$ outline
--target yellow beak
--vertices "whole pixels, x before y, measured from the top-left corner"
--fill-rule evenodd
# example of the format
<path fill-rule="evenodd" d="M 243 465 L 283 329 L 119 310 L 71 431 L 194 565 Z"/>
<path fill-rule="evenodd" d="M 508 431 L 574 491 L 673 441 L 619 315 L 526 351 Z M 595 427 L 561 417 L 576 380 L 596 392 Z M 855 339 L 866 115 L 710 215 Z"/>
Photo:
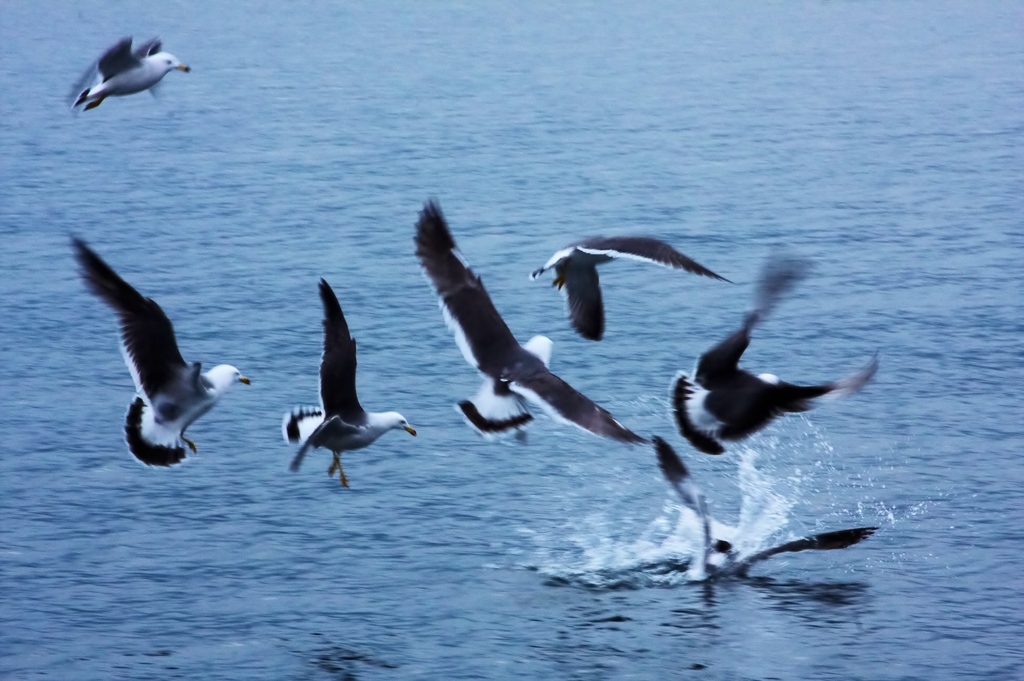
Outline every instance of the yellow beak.
<path fill-rule="evenodd" d="M 189 72 L 191 71 L 190 67 L 184 64 L 179 64 L 176 68 L 184 72 Z"/>
<path fill-rule="evenodd" d="M 414 436 L 418 435 L 415 429 L 409 426 L 403 426 L 403 429 L 407 432 L 413 436 Z"/>
<path fill-rule="evenodd" d="M 240 382 L 244 384 L 249 385 L 251 384 L 250 379 L 242 375 L 239 379 Z"/>

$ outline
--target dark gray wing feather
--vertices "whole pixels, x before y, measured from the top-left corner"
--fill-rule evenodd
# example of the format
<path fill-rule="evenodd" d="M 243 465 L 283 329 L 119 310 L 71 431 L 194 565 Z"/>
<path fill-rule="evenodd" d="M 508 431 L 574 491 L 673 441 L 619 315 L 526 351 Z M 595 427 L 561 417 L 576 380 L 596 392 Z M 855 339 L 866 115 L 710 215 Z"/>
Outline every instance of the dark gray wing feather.
<path fill-rule="evenodd" d="M 633 444 L 646 442 L 646 440 L 624 427 L 607 411 L 574 389 L 563 380 L 547 371 L 534 370 L 527 375 L 517 375 L 513 374 L 508 377 L 514 390 L 518 387 L 524 388 L 529 392 L 516 391 L 532 401 L 540 400 L 542 406 L 566 420 L 592 433 L 620 441 Z"/>
<path fill-rule="evenodd" d="M 507 362 L 514 358 L 520 346 L 494 306 L 480 279 L 472 272 L 459 253 L 440 208 L 435 201 L 428 201 L 421 213 L 416 228 L 416 253 L 424 270 L 441 299 L 446 310 L 463 334 L 473 355 L 478 369 L 494 378 L 501 378 L 501 372 Z"/>
<path fill-rule="evenodd" d="M 571 322 L 578 332 L 585 338 L 596 341 L 602 338 L 605 326 L 604 310 L 598 272 L 596 266 L 576 263 L 570 258 L 565 266 L 565 282 L 568 310 Z"/>
<path fill-rule="evenodd" d="M 753 564 L 766 560 L 772 556 L 787 552 L 798 552 L 808 550 L 833 550 L 846 548 L 853 545 L 872 535 L 879 528 L 875 527 L 861 527 L 824 533 L 803 538 L 775 547 L 760 552 L 740 561 L 737 566 L 737 572 L 746 572 Z"/>
<path fill-rule="evenodd" d="M 179 379 L 182 373 L 187 367 L 178 349 L 172 324 L 156 302 L 144 297 L 122 279 L 97 255 L 81 240 L 73 239 L 73 244 L 86 284 L 99 296 L 115 309 L 121 321 L 121 333 L 125 348 L 136 370 L 143 389 L 147 396 L 153 396 L 166 386 Z"/>
<path fill-rule="evenodd" d="M 132 37 L 126 37 L 109 49 L 98 61 L 98 67 L 104 82 L 116 75 L 139 66 L 141 61 L 131 53 Z"/>
<path fill-rule="evenodd" d="M 160 38 L 154 38 L 138 45 L 132 53 L 132 56 L 139 61 L 160 52 L 162 49 L 162 42 Z"/>
<path fill-rule="evenodd" d="M 324 349 L 320 369 L 320 390 L 325 412 L 325 420 L 335 415 L 350 423 L 356 423 L 363 417 L 364 411 L 359 402 L 356 391 L 356 341 L 352 338 L 340 305 L 334 292 L 325 280 L 321 279 L 319 283 L 319 291 L 324 310 Z"/>
<path fill-rule="evenodd" d="M 615 257 L 619 255 L 627 257 L 633 256 L 665 266 L 684 270 L 691 273 L 724 281 L 729 281 L 698 263 L 661 240 L 649 237 L 590 237 L 576 246 L 585 252 L 600 252 Z"/>
<path fill-rule="evenodd" d="M 660 468 L 666 478 L 675 489 L 682 502 L 701 518 L 704 538 L 704 558 L 705 562 L 712 549 L 712 542 L 710 520 L 705 499 L 680 458 L 671 446 L 656 435 L 653 439 Z"/>
<path fill-rule="evenodd" d="M 714 347 L 707 351 L 699 358 L 695 378 L 697 383 L 707 389 L 715 389 L 721 382 L 732 378 L 738 368 L 738 363 L 749 343 L 752 330 L 772 312 L 783 296 L 793 288 L 795 284 L 805 277 L 810 268 L 809 262 L 794 258 L 776 257 L 767 262 L 761 273 L 756 294 L 754 310 L 747 315 L 741 328 Z"/>

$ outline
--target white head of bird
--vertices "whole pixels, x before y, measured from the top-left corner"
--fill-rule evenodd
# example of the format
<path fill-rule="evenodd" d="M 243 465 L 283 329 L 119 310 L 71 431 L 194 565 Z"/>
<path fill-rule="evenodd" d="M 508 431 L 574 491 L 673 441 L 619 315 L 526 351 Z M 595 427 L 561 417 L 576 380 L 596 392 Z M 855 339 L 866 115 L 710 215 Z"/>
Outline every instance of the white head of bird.
<path fill-rule="evenodd" d="M 416 436 L 416 430 L 410 426 L 407 420 L 399 412 L 385 412 L 371 415 L 372 421 L 375 425 L 391 430 L 403 429 L 411 435 Z"/>
<path fill-rule="evenodd" d="M 237 382 L 239 382 L 249 385 L 250 381 L 235 367 L 230 365 L 223 364 L 214 367 L 203 374 L 204 378 L 208 380 L 212 386 L 212 391 L 218 396 L 223 394 L 233 385 Z"/>
<path fill-rule="evenodd" d="M 191 68 L 180 62 L 180 60 L 172 54 L 168 52 L 159 52 L 146 58 L 147 62 L 160 66 L 166 73 L 176 69 L 185 72 L 190 72 Z"/>

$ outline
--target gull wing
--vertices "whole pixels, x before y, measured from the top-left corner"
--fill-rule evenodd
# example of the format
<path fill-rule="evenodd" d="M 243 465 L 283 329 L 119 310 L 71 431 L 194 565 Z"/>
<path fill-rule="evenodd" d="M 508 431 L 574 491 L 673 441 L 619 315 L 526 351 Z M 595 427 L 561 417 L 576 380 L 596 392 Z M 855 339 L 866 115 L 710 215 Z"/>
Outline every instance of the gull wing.
<path fill-rule="evenodd" d="M 676 250 L 665 242 L 651 237 L 627 237 L 593 237 L 585 240 L 576 246 L 579 251 L 593 255 L 603 255 L 614 258 L 625 258 L 654 263 L 662 266 L 685 270 L 691 273 L 724 281 L 729 281 Z"/>
<path fill-rule="evenodd" d="M 624 427 L 607 411 L 574 389 L 564 381 L 545 369 L 533 367 L 531 371 L 525 375 L 518 375 L 514 372 L 508 377 L 511 389 L 544 409 L 555 418 L 575 425 L 592 433 L 620 441 L 633 444 L 646 442 L 646 440 Z"/>
<path fill-rule="evenodd" d="M 703 495 L 693 480 L 682 461 L 671 446 L 659 437 L 655 436 L 653 440 L 655 447 L 659 465 L 665 477 L 674 488 L 683 504 L 694 512 L 701 520 L 703 528 L 705 553 L 705 562 L 712 549 L 712 542 L 709 516 L 705 499 Z"/>
<path fill-rule="evenodd" d="M 101 74 L 104 82 L 121 73 L 130 70 L 139 66 L 141 62 L 131 51 L 132 37 L 126 37 L 113 46 L 99 59 L 97 67 Z"/>
<path fill-rule="evenodd" d="M 585 338 L 596 341 L 602 338 L 605 326 L 605 321 L 602 296 L 597 269 L 595 265 L 581 264 L 570 259 L 565 266 L 565 282 L 564 289 L 566 294 L 569 317 L 575 329 Z"/>
<path fill-rule="evenodd" d="M 326 419 L 336 415 L 351 423 L 356 423 L 362 418 L 364 411 L 359 402 L 356 391 L 356 341 L 351 337 L 348 326 L 336 296 L 327 282 L 321 278 L 319 285 L 319 291 L 324 309 L 324 348 L 320 369 L 320 392 Z"/>
<path fill-rule="evenodd" d="M 808 262 L 794 258 L 776 257 L 767 262 L 759 279 L 754 310 L 747 315 L 741 328 L 714 347 L 707 351 L 699 358 L 695 378 L 698 384 L 708 389 L 714 389 L 716 384 L 733 377 L 738 369 L 738 363 L 749 344 L 751 331 L 771 313 L 784 295 L 790 291 L 796 283 L 805 277 L 810 268 Z"/>
<path fill-rule="evenodd" d="M 499 378 L 503 368 L 517 353 L 520 346 L 494 306 L 479 277 L 474 274 L 457 248 L 441 210 L 436 202 L 429 200 L 421 213 L 416 228 L 416 253 L 426 274 L 440 298 L 440 304 L 449 328 L 453 331 L 458 345 L 468 363 L 493 378 Z"/>
<path fill-rule="evenodd" d="M 154 54 L 159 53 L 162 49 L 162 42 L 160 38 L 154 38 L 138 45 L 135 50 L 132 51 L 132 55 L 135 59 L 140 61 Z"/>
<path fill-rule="evenodd" d="M 808 550 L 834 550 L 846 548 L 856 544 L 877 532 L 878 527 L 862 527 L 829 532 L 811 536 L 792 541 L 760 552 L 740 561 L 737 565 L 737 572 L 744 573 L 754 564 L 766 560 L 775 555 L 787 552 L 798 552 Z"/>
<path fill-rule="evenodd" d="M 688 400 L 695 390 L 685 372 L 678 372 L 672 385 L 671 394 L 673 416 L 680 432 L 697 450 L 710 455 L 719 455 L 725 452 L 724 447 L 713 435 L 697 427 L 691 420 L 687 405 Z"/>
<path fill-rule="evenodd" d="M 179 380 L 188 368 L 179 351 L 172 324 L 156 302 L 144 297 L 128 284 L 81 240 L 72 239 L 86 284 L 115 310 L 120 318 L 121 334 L 126 362 L 131 372 L 138 391 L 149 398 Z"/>
<path fill-rule="evenodd" d="M 156 425 L 152 427 L 153 432 L 146 433 L 144 413 L 145 409 L 149 408 L 141 397 L 135 397 L 126 415 L 125 430 L 126 441 L 132 454 L 145 465 L 166 467 L 179 463 L 186 458 L 185 448 L 177 444 L 177 437 Z M 155 442 L 152 439 L 164 440 Z"/>

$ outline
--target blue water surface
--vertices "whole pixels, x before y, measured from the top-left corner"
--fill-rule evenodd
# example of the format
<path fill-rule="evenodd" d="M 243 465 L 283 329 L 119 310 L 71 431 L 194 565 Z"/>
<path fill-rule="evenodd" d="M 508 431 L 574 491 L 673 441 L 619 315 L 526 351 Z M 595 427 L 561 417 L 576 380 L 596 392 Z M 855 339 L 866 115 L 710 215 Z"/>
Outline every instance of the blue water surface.
<path fill-rule="evenodd" d="M 13 0 L 0 7 L 0 670 L 3 679 L 1024 679 L 1024 408 L 1024 10 L 1017 2 L 575 3 L 36 3 Z M 878 534 L 851 550 L 773 558 L 746 580 L 695 582 L 684 571 L 697 531 L 664 482 L 649 447 L 626 447 L 541 417 L 523 441 L 487 442 L 468 429 L 452 405 L 476 391 L 479 378 L 460 356 L 413 254 L 413 226 L 424 199 L 438 197 L 461 247 L 520 341 L 542 332 L 554 341 L 553 370 L 638 432 L 668 437 L 694 471 L 721 526 L 763 545 L 842 527 L 879 525 Z M 668 417 L 668 381 L 743 319 L 761 263 L 775 247 L 810 258 L 815 271 L 756 333 L 744 366 L 805 383 L 833 380 L 880 353 L 881 371 L 863 393 L 776 424 L 723 457 L 703 457 L 684 444 Z M 172 318 L 186 360 L 237 365 L 249 378 L 188 431 L 200 450 L 178 468 L 150 469 L 131 458 L 123 441 L 123 418 L 134 388 L 118 351 L 115 315 L 83 286 L 68 243 L 72 234 L 84 239 Z M 400 431 L 345 459 L 351 490 L 325 475 L 329 457 L 318 451 L 296 475 L 279 428 L 284 411 L 316 400 L 322 312 L 315 288 L 321 275 L 333 284 L 359 345 L 359 390 L 364 407 L 402 412 L 420 432 L 415 440 Z M 569 329 L 558 293 L 526 276 L 565 243 L 590 234 L 650 234 L 666 239 L 735 285 L 625 261 L 601 269 L 608 323 L 604 342 L 586 342 Z M 80 70 L 122 35 L 158 36 L 193 72 L 168 74 L 156 97 L 142 93 L 72 116 L 64 99 Z"/>

